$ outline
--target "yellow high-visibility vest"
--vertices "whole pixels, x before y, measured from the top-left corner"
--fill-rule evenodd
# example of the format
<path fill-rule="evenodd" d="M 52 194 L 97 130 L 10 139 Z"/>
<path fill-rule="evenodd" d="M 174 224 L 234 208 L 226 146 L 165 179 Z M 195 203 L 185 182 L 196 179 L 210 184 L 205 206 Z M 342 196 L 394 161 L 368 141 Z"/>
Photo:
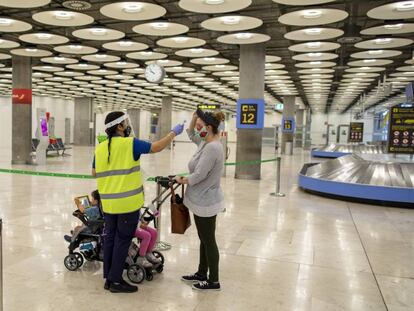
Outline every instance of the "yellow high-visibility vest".
<path fill-rule="evenodd" d="M 109 140 L 104 141 L 98 145 L 95 151 L 95 166 L 98 189 L 100 196 L 104 213 L 113 214 L 121 214 L 134 212 L 141 208 L 144 204 L 144 193 L 140 167 L 140 161 L 135 161 L 133 157 L 133 144 L 134 138 L 114 137 L 111 139 L 110 152 L 110 157 L 108 163 L 108 144 Z"/>

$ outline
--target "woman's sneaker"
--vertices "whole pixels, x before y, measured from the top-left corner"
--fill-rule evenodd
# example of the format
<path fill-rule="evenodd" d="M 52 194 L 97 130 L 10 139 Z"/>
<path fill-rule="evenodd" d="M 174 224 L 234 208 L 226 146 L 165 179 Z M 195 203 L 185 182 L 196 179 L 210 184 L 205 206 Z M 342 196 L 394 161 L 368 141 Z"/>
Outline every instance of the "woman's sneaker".
<path fill-rule="evenodd" d="M 154 265 L 150 262 L 144 257 L 139 256 L 137 260 L 137 264 L 143 266 L 145 268 L 152 268 L 153 266 Z"/>
<path fill-rule="evenodd" d="M 151 263 L 157 265 L 161 263 L 161 258 L 157 258 L 153 253 L 150 252 L 146 254 L 145 258 Z"/>
<path fill-rule="evenodd" d="M 203 281 L 195 284 L 194 283 L 192 287 L 194 290 L 198 290 L 202 291 L 207 290 L 212 290 L 219 291 L 221 290 L 220 283 L 216 282 Z"/>
<path fill-rule="evenodd" d="M 207 277 L 205 276 L 203 276 L 197 273 L 189 275 L 185 276 L 182 276 L 181 280 L 188 282 L 202 282 L 207 280 Z"/>

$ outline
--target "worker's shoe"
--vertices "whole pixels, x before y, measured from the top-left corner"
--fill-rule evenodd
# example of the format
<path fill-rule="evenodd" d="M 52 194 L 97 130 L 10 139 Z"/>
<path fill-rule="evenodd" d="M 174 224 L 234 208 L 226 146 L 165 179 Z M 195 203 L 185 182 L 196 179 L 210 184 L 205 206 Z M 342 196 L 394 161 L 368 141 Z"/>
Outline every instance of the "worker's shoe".
<path fill-rule="evenodd" d="M 133 293 L 138 291 L 138 287 L 136 286 L 131 285 L 125 281 L 123 279 L 122 281 L 118 283 L 114 282 L 111 282 L 109 288 L 110 292 L 115 293 Z"/>

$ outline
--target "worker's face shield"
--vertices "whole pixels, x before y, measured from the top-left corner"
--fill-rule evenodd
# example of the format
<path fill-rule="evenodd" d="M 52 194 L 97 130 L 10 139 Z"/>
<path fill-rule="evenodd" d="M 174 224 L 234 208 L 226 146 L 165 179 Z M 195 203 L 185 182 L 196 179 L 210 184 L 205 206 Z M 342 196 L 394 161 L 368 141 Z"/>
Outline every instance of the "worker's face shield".
<path fill-rule="evenodd" d="M 135 137 L 135 132 L 128 114 L 124 114 L 124 115 L 118 118 L 113 121 L 106 124 L 105 123 L 105 128 L 107 129 L 117 125 L 121 125 L 123 129 L 124 136 L 127 137 L 131 137 L 129 136 Z"/>

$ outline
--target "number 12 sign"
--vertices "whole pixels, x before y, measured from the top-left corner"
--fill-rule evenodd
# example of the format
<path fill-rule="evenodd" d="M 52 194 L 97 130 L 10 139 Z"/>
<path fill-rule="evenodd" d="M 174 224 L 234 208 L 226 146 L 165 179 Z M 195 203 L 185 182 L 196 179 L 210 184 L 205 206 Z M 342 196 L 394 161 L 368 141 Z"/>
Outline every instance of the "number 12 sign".
<path fill-rule="evenodd" d="M 240 99 L 237 103 L 237 128 L 242 129 L 262 129 L 264 125 L 264 106 L 265 104 L 263 99 Z"/>

